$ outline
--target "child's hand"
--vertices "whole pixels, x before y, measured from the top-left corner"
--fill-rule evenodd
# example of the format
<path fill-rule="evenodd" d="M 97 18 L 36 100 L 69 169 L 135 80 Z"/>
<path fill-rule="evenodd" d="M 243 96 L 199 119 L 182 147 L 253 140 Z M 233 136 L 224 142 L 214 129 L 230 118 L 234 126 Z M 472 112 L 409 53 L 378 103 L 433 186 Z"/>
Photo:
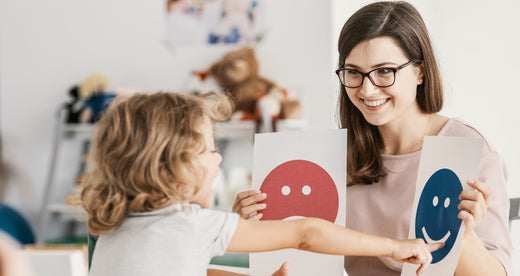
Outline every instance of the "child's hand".
<path fill-rule="evenodd" d="M 393 250 L 390 256 L 393 259 L 400 262 L 408 262 L 414 264 L 421 264 L 417 271 L 417 275 L 423 273 L 431 262 L 432 260 L 431 252 L 443 247 L 446 244 L 442 243 L 427 244 L 421 239 L 416 239 L 412 240 L 404 240 L 394 241 L 395 245 L 393 246 Z"/>
<path fill-rule="evenodd" d="M 265 193 L 261 193 L 257 190 L 247 190 L 249 191 L 240 192 L 237 196 L 234 203 L 232 208 L 233 212 L 238 214 L 244 219 L 254 220 L 258 221 L 262 216 L 262 214 L 251 215 L 258 211 L 266 208 L 266 204 L 259 204 L 258 202 L 265 200 L 267 196 Z"/>

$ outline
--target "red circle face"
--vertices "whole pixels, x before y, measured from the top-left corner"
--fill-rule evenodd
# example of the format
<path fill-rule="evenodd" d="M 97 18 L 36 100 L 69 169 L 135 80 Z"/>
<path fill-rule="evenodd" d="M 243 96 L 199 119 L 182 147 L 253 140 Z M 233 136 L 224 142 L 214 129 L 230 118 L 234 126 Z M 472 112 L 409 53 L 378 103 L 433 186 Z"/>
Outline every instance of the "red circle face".
<path fill-rule="evenodd" d="M 278 166 L 269 173 L 263 182 L 260 188 L 261 192 L 266 193 L 268 197 L 262 202 L 267 204 L 267 209 L 259 212 L 263 214 L 262 220 L 280 220 L 294 216 L 311 217 L 321 218 L 330 221 L 334 223 L 337 215 L 339 201 L 337 189 L 333 180 L 327 172 L 320 166 L 312 162 L 304 160 L 291 160 Z"/>

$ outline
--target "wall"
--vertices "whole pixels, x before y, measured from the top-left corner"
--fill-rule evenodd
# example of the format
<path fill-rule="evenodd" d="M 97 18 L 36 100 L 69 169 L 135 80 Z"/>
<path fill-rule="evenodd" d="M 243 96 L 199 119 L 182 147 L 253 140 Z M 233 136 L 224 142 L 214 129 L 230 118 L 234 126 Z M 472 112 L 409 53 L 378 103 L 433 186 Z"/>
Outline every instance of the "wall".
<path fill-rule="evenodd" d="M 29 0 L 25 1 L 0 1 L 0 122 L 4 143 L 6 160 L 21 176 L 11 180 L 7 201 L 20 208 L 31 218 L 34 227 L 38 222 L 37 213 L 48 173 L 56 111 L 59 105 L 67 100 L 67 89 L 93 72 L 103 72 L 109 76 L 114 87 L 121 86 L 141 88 L 149 91 L 162 90 L 179 90 L 184 84 L 190 70 L 204 68 L 228 51 L 229 47 L 204 47 L 168 49 L 164 44 L 164 2 L 160 0 L 147 1 L 135 0 L 94 0 L 90 1 L 66 0 L 44 1 Z M 332 114 L 334 106 L 332 66 L 329 51 L 331 42 L 330 21 L 330 7 L 319 0 L 307 1 L 296 9 L 293 5 L 297 2 L 286 0 L 263 0 L 267 31 L 266 37 L 257 48 L 262 74 L 283 85 L 302 92 L 305 108 L 322 111 L 313 113 L 305 112 L 309 128 L 333 128 Z M 69 175 L 60 177 L 64 181 L 69 180 L 78 168 L 72 158 L 62 161 Z M 77 155 L 74 145 L 66 146 L 65 154 Z"/>

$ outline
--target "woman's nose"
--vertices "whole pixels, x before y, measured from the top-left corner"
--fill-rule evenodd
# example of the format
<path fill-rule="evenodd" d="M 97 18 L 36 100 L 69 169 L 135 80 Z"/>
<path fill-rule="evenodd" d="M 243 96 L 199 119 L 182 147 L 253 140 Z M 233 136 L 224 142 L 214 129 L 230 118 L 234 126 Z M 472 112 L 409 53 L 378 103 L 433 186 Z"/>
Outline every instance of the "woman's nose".
<path fill-rule="evenodd" d="M 365 78 L 360 89 L 361 94 L 365 97 L 368 98 L 372 95 L 376 94 L 377 92 L 378 87 L 375 86 L 367 75 Z"/>

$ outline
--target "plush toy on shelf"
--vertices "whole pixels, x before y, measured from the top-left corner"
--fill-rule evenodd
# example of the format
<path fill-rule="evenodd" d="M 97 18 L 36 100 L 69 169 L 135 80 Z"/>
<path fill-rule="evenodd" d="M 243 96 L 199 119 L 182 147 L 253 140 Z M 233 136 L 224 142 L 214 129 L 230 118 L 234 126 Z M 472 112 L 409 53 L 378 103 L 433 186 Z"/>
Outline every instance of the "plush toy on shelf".
<path fill-rule="evenodd" d="M 97 121 L 116 96 L 116 94 L 109 91 L 109 79 L 104 74 L 96 73 L 87 77 L 79 86 L 79 96 L 85 101 L 85 105 L 79 117 L 80 123 L 93 123 Z"/>
<path fill-rule="evenodd" d="M 79 123 L 79 119 L 80 115 L 83 110 L 85 105 L 85 101 L 79 96 L 79 86 L 77 85 L 73 85 L 68 91 L 68 93 L 71 98 L 69 102 L 64 103 L 63 108 L 64 108 L 66 113 L 65 116 L 65 123 L 71 124 L 75 123 Z"/>
<path fill-rule="evenodd" d="M 232 120 L 253 120 L 257 121 L 257 131 L 276 131 L 276 121 L 279 119 L 290 119 L 299 118 L 301 114 L 301 105 L 299 101 L 290 97 L 288 91 L 275 83 L 263 77 L 259 76 L 259 68 L 254 49 L 247 47 L 227 53 L 223 58 L 212 65 L 210 69 L 210 76 L 214 78 L 223 92 L 230 93 L 235 103 L 236 110 L 232 117 Z"/>

